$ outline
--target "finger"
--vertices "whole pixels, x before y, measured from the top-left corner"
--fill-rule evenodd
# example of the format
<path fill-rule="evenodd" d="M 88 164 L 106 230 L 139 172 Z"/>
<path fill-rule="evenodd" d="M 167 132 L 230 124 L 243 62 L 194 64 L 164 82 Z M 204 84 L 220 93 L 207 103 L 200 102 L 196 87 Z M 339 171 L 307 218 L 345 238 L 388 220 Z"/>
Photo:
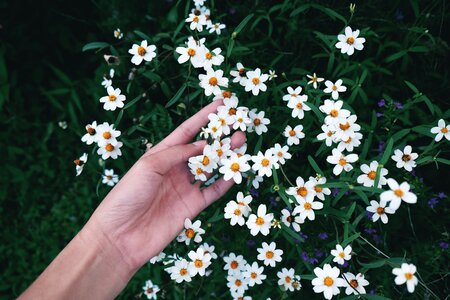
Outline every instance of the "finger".
<path fill-rule="evenodd" d="M 225 181 L 223 177 L 221 177 L 221 178 L 211 185 L 205 188 L 201 191 L 205 200 L 206 204 L 206 206 L 208 206 L 215 201 L 224 195 L 234 184 L 234 180 L 232 179 Z"/>
<path fill-rule="evenodd" d="M 202 140 L 191 144 L 178 145 L 165 149 L 153 154 L 146 157 L 145 159 L 152 161 L 149 164 L 152 170 L 153 171 L 161 175 L 165 174 L 170 170 L 177 165 L 181 163 L 187 163 L 190 157 L 198 155 L 202 153 L 205 145 L 206 145 L 206 141 Z"/>
<path fill-rule="evenodd" d="M 217 99 L 202 109 L 194 115 L 184 122 L 168 136 L 162 141 L 157 145 L 148 151 L 147 151 L 146 155 L 149 155 L 170 147 L 177 145 L 189 143 L 197 134 L 203 126 L 204 127 L 208 122 L 208 114 L 217 112 L 217 107 L 224 104 L 222 99 Z"/>

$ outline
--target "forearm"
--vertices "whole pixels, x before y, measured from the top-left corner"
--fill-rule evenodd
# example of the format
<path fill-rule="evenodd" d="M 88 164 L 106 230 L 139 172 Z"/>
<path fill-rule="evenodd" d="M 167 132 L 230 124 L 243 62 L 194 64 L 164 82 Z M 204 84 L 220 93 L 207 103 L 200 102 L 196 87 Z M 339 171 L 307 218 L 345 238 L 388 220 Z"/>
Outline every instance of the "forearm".
<path fill-rule="evenodd" d="M 102 235 L 97 233 L 86 225 L 73 239 L 38 278 L 18 299 L 112 299 L 120 293 L 136 270 L 129 266 L 123 259 L 123 255 Z"/>

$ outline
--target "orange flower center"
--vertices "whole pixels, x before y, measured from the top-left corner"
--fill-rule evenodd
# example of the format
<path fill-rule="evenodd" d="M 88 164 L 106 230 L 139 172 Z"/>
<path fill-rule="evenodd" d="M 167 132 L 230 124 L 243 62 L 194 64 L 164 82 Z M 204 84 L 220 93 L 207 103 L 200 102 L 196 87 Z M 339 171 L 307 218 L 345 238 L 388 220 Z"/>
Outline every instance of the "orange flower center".
<path fill-rule="evenodd" d="M 235 109 L 237 108 L 230 108 L 228 114 L 231 115 L 235 115 L 237 110 Z"/>
<path fill-rule="evenodd" d="M 285 278 L 285 282 L 289 284 L 291 281 L 292 280 L 290 276 L 286 276 Z"/>
<path fill-rule="evenodd" d="M 146 49 L 144 47 L 140 46 L 139 46 L 137 51 L 140 56 L 144 56 L 146 53 Z"/>
<path fill-rule="evenodd" d="M 347 164 L 346 159 L 343 158 L 339 159 L 339 163 L 338 161 L 339 165 L 344 166 Z"/>
<path fill-rule="evenodd" d="M 332 133 L 334 132 L 330 131 L 328 133 L 327 131 L 327 136 L 330 137 L 334 134 Z"/>
<path fill-rule="evenodd" d="M 179 272 L 181 276 L 185 276 L 188 272 L 186 268 L 181 268 Z"/>
<path fill-rule="evenodd" d="M 95 135 L 96 134 L 96 130 L 94 128 L 90 127 L 87 128 L 87 133 L 90 135 Z"/>
<path fill-rule="evenodd" d="M 395 195 L 399 197 L 401 197 L 405 194 L 404 193 L 401 189 L 396 189 L 394 192 Z"/>
<path fill-rule="evenodd" d="M 337 86 L 335 85 L 333 85 L 331 89 L 334 91 L 336 91 L 337 90 Z"/>
<path fill-rule="evenodd" d="M 217 155 L 220 157 L 223 155 L 223 150 L 221 149 L 217 149 L 219 150 L 216 150 Z"/>
<path fill-rule="evenodd" d="M 263 225 L 265 223 L 264 218 L 260 217 L 257 217 L 256 222 L 257 225 Z"/>
<path fill-rule="evenodd" d="M 281 152 L 278 152 L 277 154 L 279 157 L 283 157 L 283 152 L 279 151 Z"/>
<path fill-rule="evenodd" d="M 218 83 L 218 81 L 216 77 L 211 77 L 209 80 L 209 84 L 212 86 L 216 86 Z"/>
<path fill-rule="evenodd" d="M 304 197 L 308 194 L 308 190 L 304 187 L 301 187 L 297 189 L 297 194 L 302 197 Z"/>
<path fill-rule="evenodd" d="M 146 293 L 148 294 L 152 294 L 153 293 L 153 289 L 151 288 L 147 288 Z"/>
<path fill-rule="evenodd" d="M 205 58 L 208 60 L 211 60 L 213 56 L 210 52 L 208 52 L 205 54 Z"/>
<path fill-rule="evenodd" d="M 319 186 L 315 186 L 314 188 L 317 193 L 321 193 L 323 190 L 323 188 Z"/>
<path fill-rule="evenodd" d="M 236 262 L 235 260 L 231 262 L 230 265 L 231 269 L 237 269 L 239 265 L 237 261 Z"/>
<path fill-rule="evenodd" d="M 329 287 L 333 285 L 334 281 L 331 277 L 327 276 L 324 280 L 324 284 Z"/>
<path fill-rule="evenodd" d="M 295 136 L 296 134 L 294 130 L 290 130 L 289 133 L 290 136 Z"/>
<path fill-rule="evenodd" d="M 235 282 L 235 285 L 239 287 L 239 285 L 240 287 L 242 283 L 241 280 L 237 279 Z"/>
<path fill-rule="evenodd" d="M 234 210 L 234 215 L 238 216 L 241 215 L 241 210 L 237 209 Z"/>
<path fill-rule="evenodd" d="M 257 274 L 254 272 L 251 273 L 251 278 L 254 279 L 258 278 L 257 277 Z"/>
<path fill-rule="evenodd" d="M 201 168 L 197 168 L 196 170 L 196 174 L 200 175 L 201 173 L 202 175 L 203 171 Z"/>
<path fill-rule="evenodd" d="M 202 163 L 204 166 L 208 165 L 210 162 L 209 158 L 207 158 L 209 157 L 205 155 L 203 158 Z"/>
<path fill-rule="evenodd" d="M 202 260 L 196 259 L 194 263 L 194 264 L 196 268 L 200 268 L 204 265 L 203 264 Z"/>
<path fill-rule="evenodd" d="M 103 134 L 103 138 L 108 139 L 112 138 L 111 137 L 111 133 L 107 131 L 106 130 Z"/>
<path fill-rule="evenodd" d="M 114 150 L 114 146 L 111 144 L 107 144 L 105 147 L 105 148 L 108 152 L 112 152 Z"/>
<path fill-rule="evenodd" d="M 339 257 L 344 258 L 345 258 L 345 253 L 344 252 L 340 252 L 339 255 Z"/>
<path fill-rule="evenodd" d="M 368 179 L 375 180 L 376 176 L 376 171 L 371 171 L 366 175 L 370 178 Z"/>
<path fill-rule="evenodd" d="M 296 108 L 298 109 L 302 109 L 303 106 L 302 103 L 301 104 L 300 102 L 296 104 Z"/>
<path fill-rule="evenodd" d="M 270 259 L 273 258 L 274 254 L 272 251 L 267 251 L 266 254 L 266 258 Z"/>
<path fill-rule="evenodd" d="M 240 165 L 237 163 L 232 163 L 230 169 L 234 172 L 238 172 L 240 169 Z"/>
<path fill-rule="evenodd" d="M 191 57 L 195 56 L 196 52 L 194 49 L 190 48 L 187 50 L 188 55 Z"/>
<path fill-rule="evenodd" d="M 196 232 L 192 229 L 190 228 L 185 230 L 185 234 L 189 239 L 190 237 L 190 239 L 194 237 L 195 233 Z"/>
<path fill-rule="evenodd" d="M 253 122 L 255 126 L 257 126 L 261 124 L 261 120 L 259 118 L 255 118 Z"/>
<path fill-rule="evenodd" d="M 111 175 L 107 175 L 106 178 L 108 180 L 112 180 L 112 176 Z"/>
<path fill-rule="evenodd" d="M 352 288 L 356 289 L 358 287 L 358 283 L 356 279 L 354 279 L 350 281 L 350 284 Z"/>
<path fill-rule="evenodd" d="M 352 37 L 347 38 L 347 42 L 346 40 L 347 44 L 352 45 L 354 43 L 355 39 Z"/>
<path fill-rule="evenodd" d="M 261 163 L 261 164 L 263 167 L 267 167 L 269 165 L 270 161 L 266 158 L 264 158 Z"/>
<path fill-rule="evenodd" d="M 230 98 L 232 96 L 232 92 L 228 90 L 226 90 L 222 92 L 223 97 L 226 98 Z"/>
<path fill-rule="evenodd" d="M 256 77 L 255 76 L 252 80 L 252 82 L 254 85 L 258 85 L 260 83 L 260 79 Z"/>
<path fill-rule="evenodd" d="M 405 153 L 402 157 L 402 160 L 406 162 L 411 160 L 412 158 L 410 155 L 406 154 Z"/>
<path fill-rule="evenodd" d="M 239 75 L 241 76 L 245 75 L 246 72 L 244 68 L 242 68 L 237 71 L 239 71 Z"/>
<path fill-rule="evenodd" d="M 304 204 L 305 211 L 306 210 L 310 210 L 312 207 L 311 203 L 307 202 Z"/>
<path fill-rule="evenodd" d="M 333 117 L 337 117 L 338 115 L 338 111 L 334 109 L 333 108 L 330 112 L 330 115 Z"/>
<path fill-rule="evenodd" d="M 83 163 L 80 159 L 76 159 L 75 161 L 74 159 L 74 164 L 78 166 L 82 165 Z"/>
<path fill-rule="evenodd" d="M 339 125 L 341 130 L 345 130 L 344 131 L 349 129 L 350 128 L 350 124 L 347 122 L 344 124 L 340 123 L 342 124 Z"/>
<path fill-rule="evenodd" d="M 108 97 L 110 102 L 111 100 L 112 102 L 116 100 L 118 98 L 114 95 L 109 95 Z"/>
<path fill-rule="evenodd" d="M 381 207 L 378 207 L 377 210 L 377 214 L 381 215 L 384 214 L 385 209 Z"/>
<path fill-rule="evenodd" d="M 449 132 L 448 128 L 445 127 L 441 129 L 441 132 L 445 134 Z"/>
<path fill-rule="evenodd" d="M 194 22 L 198 23 L 199 19 L 198 16 L 194 16 L 193 21 Z"/>
<path fill-rule="evenodd" d="M 411 273 L 405 273 L 405 277 L 408 281 L 409 280 L 413 279 L 413 274 Z"/>
<path fill-rule="evenodd" d="M 292 93 L 291 96 L 293 97 L 297 97 L 297 94 L 296 93 Z"/>

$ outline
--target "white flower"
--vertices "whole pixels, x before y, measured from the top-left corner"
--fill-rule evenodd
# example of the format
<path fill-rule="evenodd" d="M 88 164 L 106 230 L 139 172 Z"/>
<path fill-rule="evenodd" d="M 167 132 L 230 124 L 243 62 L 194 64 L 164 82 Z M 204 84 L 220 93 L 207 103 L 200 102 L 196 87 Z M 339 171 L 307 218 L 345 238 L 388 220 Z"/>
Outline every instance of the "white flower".
<path fill-rule="evenodd" d="M 408 171 L 411 172 L 414 167 L 416 167 L 416 164 L 415 159 L 417 159 L 418 155 L 417 153 L 412 153 L 412 148 L 410 145 L 406 145 L 403 151 L 397 149 L 394 151 L 394 155 L 390 157 L 395 161 L 396 161 L 396 167 L 399 168 L 403 168 Z"/>
<path fill-rule="evenodd" d="M 246 127 L 252 123 L 252 122 L 250 118 L 248 116 L 248 111 L 244 110 L 237 110 L 235 116 L 235 121 L 233 125 L 233 129 L 238 130 L 244 131 L 248 128 Z"/>
<path fill-rule="evenodd" d="M 344 261 L 349 261 L 351 258 L 352 247 L 349 245 L 346 246 L 345 249 L 339 244 L 337 244 L 336 247 L 336 249 L 331 250 L 331 255 L 334 255 L 333 262 L 339 263 L 337 264 L 342 265 L 346 262 Z"/>
<path fill-rule="evenodd" d="M 276 249 L 276 243 L 271 241 L 270 245 L 265 242 L 262 243 L 262 248 L 258 248 L 257 250 L 259 254 L 258 253 L 257 259 L 261 261 L 263 261 L 264 265 L 268 266 L 275 267 L 276 263 L 282 261 L 282 258 L 283 250 L 279 249 Z"/>
<path fill-rule="evenodd" d="M 107 89 L 108 96 L 101 97 L 99 101 L 102 103 L 104 103 L 103 107 L 105 110 L 109 110 L 113 111 L 117 108 L 122 108 L 125 104 L 122 102 L 126 100 L 126 96 L 121 94 L 121 90 L 119 88 L 115 89 L 111 86 L 110 85 Z"/>
<path fill-rule="evenodd" d="M 153 257 L 149 260 L 149 263 L 154 264 L 163 260 L 166 256 L 167 255 L 163 252 L 160 252 L 159 254 Z"/>
<path fill-rule="evenodd" d="M 226 264 L 224 267 L 224 270 L 228 270 L 228 275 L 239 273 L 244 270 L 247 263 L 243 256 L 241 255 L 236 256 L 235 253 L 231 253 L 227 256 L 223 257 L 224 260 Z"/>
<path fill-rule="evenodd" d="M 229 159 L 223 159 L 222 162 L 223 166 L 219 170 L 220 173 L 224 174 L 224 179 L 227 181 L 233 179 L 239 185 L 242 181 L 242 174 L 240 173 L 246 172 L 250 170 L 250 166 L 247 161 L 247 158 L 244 156 L 239 157 L 237 154 L 233 153 Z"/>
<path fill-rule="evenodd" d="M 190 23 L 190 29 L 192 30 L 196 30 L 200 33 L 203 29 L 203 25 L 204 27 L 207 23 L 206 16 L 202 14 L 195 15 L 197 14 L 193 13 L 190 13 L 188 17 L 185 21 L 187 22 L 185 23 Z"/>
<path fill-rule="evenodd" d="M 347 117 L 342 119 L 341 120 L 336 128 L 335 137 L 336 139 L 341 140 L 345 142 L 349 142 L 352 140 L 348 141 L 349 137 L 350 139 L 355 138 L 355 132 L 357 132 L 361 129 L 360 125 L 356 124 L 357 116 L 355 115 L 351 115 Z"/>
<path fill-rule="evenodd" d="M 324 89 L 324 93 L 331 93 L 331 95 L 334 100 L 338 99 L 340 91 L 341 92 L 345 92 L 347 89 L 348 88 L 342 85 L 343 81 L 340 79 L 339 79 L 334 83 L 329 80 L 325 81 L 326 88 Z"/>
<path fill-rule="evenodd" d="M 192 239 L 195 243 L 199 243 L 203 240 L 202 239 L 201 235 L 205 233 L 205 229 L 204 231 L 200 226 L 201 226 L 201 222 L 200 220 L 196 220 L 193 224 L 189 218 L 186 218 L 184 222 L 184 228 L 177 237 L 177 241 L 180 242 L 185 242 L 186 245 L 189 245 Z"/>
<path fill-rule="evenodd" d="M 97 126 L 97 122 L 93 120 L 92 124 L 90 124 L 86 125 L 86 132 L 87 132 L 81 139 L 81 141 L 86 143 L 88 145 L 93 144 L 91 143 L 97 142 L 98 138 Z"/>
<path fill-rule="evenodd" d="M 119 180 L 119 176 L 116 174 L 114 174 L 114 170 L 112 169 L 105 169 L 104 174 L 103 176 L 102 174 L 102 183 L 107 185 L 110 186 L 114 186 Z"/>
<path fill-rule="evenodd" d="M 242 272 L 238 272 L 240 273 L 235 273 L 227 275 L 227 285 L 229 288 L 232 295 L 237 294 L 244 294 L 244 293 L 248 288 L 248 280 L 244 277 Z"/>
<path fill-rule="evenodd" d="M 200 74 L 199 77 L 200 82 L 199 85 L 203 88 L 205 89 L 205 94 L 206 96 L 210 96 L 212 94 L 216 94 L 221 92 L 220 87 L 228 87 L 228 78 L 223 77 L 223 71 L 221 70 L 214 71 L 212 68 L 206 70 L 207 74 Z"/>
<path fill-rule="evenodd" d="M 262 272 L 264 271 L 264 267 L 259 267 L 257 262 L 253 262 L 253 265 L 247 264 L 245 269 L 242 274 L 247 280 L 249 286 L 251 287 L 255 285 L 256 284 L 262 284 L 262 280 L 264 280 L 268 277 Z"/>
<path fill-rule="evenodd" d="M 323 132 L 317 135 L 317 139 L 320 140 L 318 141 L 325 140 L 325 142 L 326 146 L 330 147 L 336 139 L 334 133 L 335 135 L 335 131 L 334 126 L 330 125 L 325 125 L 325 124 L 321 126 L 321 128 Z"/>
<path fill-rule="evenodd" d="M 214 50 L 210 51 L 205 48 L 204 53 L 205 58 L 204 61 L 203 66 L 205 70 L 212 68 L 212 66 L 219 66 L 223 63 L 224 59 L 224 56 L 220 54 L 222 50 L 219 48 L 215 48 Z"/>
<path fill-rule="evenodd" d="M 253 178 L 252 182 L 252 186 L 256 189 L 258 189 L 260 185 L 258 184 L 262 182 L 263 182 L 263 177 L 261 176 L 255 175 Z"/>
<path fill-rule="evenodd" d="M 102 124 L 98 125 L 96 129 L 98 136 L 97 142 L 99 147 L 102 147 L 108 144 L 116 145 L 117 143 L 117 138 L 121 135 L 120 131 L 114 129 L 114 124 L 110 124 L 106 122 Z"/>
<path fill-rule="evenodd" d="M 147 298 L 148 299 L 157 299 L 157 295 L 156 295 L 160 290 L 158 286 L 153 284 L 151 280 L 147 280 L 145 283 L 144 287 L 143 285 L 144 294 Z"/>
<path fill-rule="evenodd" d="M 327 158 L 327 162 L 331 164 L 335 164 L 335 166 L 333 169 L 333 174 L 337 176 L 337 175 L 341 174 L 343 170 L 347 172 L 352 171 L 353 167 L 350 163 L 356 162 L 358 159 L 358 155 L 356 154 L 349 154 L 346 156 L 342 154 L 343 153 L 336 149 L 332 149 L 332 155 L 328 156 Z"/>
<path fill-rule="evenodd" d="M 286 194 L 294 196 L 298 201 L 303 199 L 308 201 L 313 200 L 316 193 L 314 187 L 314 183 L 310 181 L 305 182 L 303 178 L 299 176 L 298 176 L 296 180 L 296 186 L 294 187 L 290 187 L 286 190 Z"/>
<path fill-rule="evenodd" d="M 67 127 L 67 122 L 65 121 L 59 121 L 58 124 L 59 127 L 64 130 L 67 129 L 68 125 Z"/>
<path fill-rule="evenodd" d="M 272 167 L 275 167 L 275 169 L 279 169 L 279 163 L 278 165 L 277 160 L 273 153 L 271 149 L 267 149 L 264 154 L 263 154 L 260 150 L 256 156 L 252 156 L 252 160 L 254 164 L 252 166 L 253 171 L 258 172 L 258 176 L 264 176 L 271 177 L 272 175 Z"/>
<path fill-rule="evenodd" d="M 76 176 L 79 176 L 82 172 L 84 168 L 85 163 L 86 163 L 88 158 L 88 154 L 87 153 L 83 153 L 83 155 L 78 159 L 74 160 L 74 162 L 76 170 Z"/>
<path fill-rule="evenodd" d="M 350 273 L 344 273 L 343 276 L 345 281 L 346 287 L 345 294 L 349 295 L 353 293 L 355 295 L 362 294 L 366 294 L 366 291 L 364 287 L 365 286 L 369 285 L 369 282 L 363 277 L 365 276 L 360 273 L 359 273 L 355 276 L 354 274 Z"/>
<path fill-rule="evenodd" d="M 316 178 L 312 177 L 309 178 L 309 181 L 313 183 L 314 189 L 315 193 L 316 191 L 316 196 L 321 200 L 325 200 L 325 195 L 329 195 L 331 194 L 331 190 L 329 188 L 325 188 L 320 185 L 322 185 L 326 183 L 326 178 L 319 175 L 318 174 Z"/>
<path fill-rule="evenodd" d="M 245 86 L 246 84 L 247 79 L 246 75 L 246 71 L 242 63 L 238 62 L 236 66 L 237 70 L 238 71 L 234 70 L 230 71 L 230 75 L 234 77 L 233 82 L 236 83 L 240 83 L 240 85 Z"/>
<path fill-rule="evenodd" d="M 289 147 L 287 146 L 280 147 L 282 146 L 278 143 L 276 143 L 273 148 L 271 148 L 274 155 L 278 163 L 284 165 L 287 159 L 291 159 L 292 156 L 289 152 L 288 154 Z"/>
<path fill-rule="evenodd" d="M 357 181 L 360 184 L 362 184 L 367 187 L 371 187 L 374 186 L 376 177 L 377 175 L 377 169 L 379 165 L 377 161 L 373 161 L 369 164 L 371 165 L 363 164 L 360 167 L 361 171 L 365 174 L 358 176 Z M 384 168 L 380 168 L 379 172 L 380 172 L 378 187 L 379 188 L 387 183 L 385 176 L 388 174 L 388 170 Z"/>
<path fill-rule="evenodd" d="M 212 156 L 217 154 L 214 152 L 210 154 L 205 152 L 204 153 L 206 154 L 196 156 L 189 158 L 188 163 L 198 168 L 198 164 L 202 164 L 201 168 L 205 171 L 209 173 L 210 173 L 214 172 L 212 171 L 217 168 L 217 160 L 219 160 L 215 157 Z M 205 147 L 204 150 L 209 148 Z"/>
<path fill-rule="evenodd" d="M 249 116 L 251 120 L 252 124 L 251 126 L 248 126 L 247 130 L 248 132 L 252 132 L 254 131 L 259 135 L 268 131 L 267 127 L 266 125 L 270 124 L 270 120 L 269 119 L 264 117 L 266 112 L 262 111 L 258 112 L 260 113 L 256 113 L 256 109 L 252 109 L 249 113 Z"/>
<path fill-rule="evenodd" d="M 191 276 L 194 276 L 198 274 L 201 276 L 205 276 L 206 269 L 211 263 L 211 256 L 209 253 L 205 253 L 203 248 L 199 247 L 196 251 L 190 251 L 187 256 L 191 259 L 189 271 Z"/>
<path fill-rule="evenodd" d="M 284 224 L 288 227 L 292 226 L 293 229 L 297 232 L 299 232 L 301 228 L 300 229 L 300 224 L 302 224 L 304 223 L 304 219 L 302 219 L 300 215 L 294 216 L 296 215 L 292 214 L 291 213 L 288 209 L 284 209 L 280 212 L 282 213 L 281 220 L 283 223 Z"/>
<path fill-rule="evenodd" d="M 245 91 L 247 92 L 252 91 L 253 95 L 256 96 L 259 94 L 259 91 L 266 92 L 267 88 L 266 84 L 263 83 L 268 80 L 269 76 L 266 74 L 261 74 L 261 70 L 258 68 L 253 71 L 250 71 L 246 72 L 247 79 L 245 83 Z"/>
<path fill-rule="evenodd" d="M 317 84 L 323 81 L 325 79 L 323 78 L 317 77 L 316 73 L 313 73 L 312 77 L 311 75 L 305 75 L 311 80 L 307 82 L 309 83 L 307 84 L 313 84 L 314 89 L 317 89 Z"/>
<path fill-rule="evenodd" d="M 319 107 L 320 110 L 327 115 L 324 120 L 325 125 L 339 125 L 340 121 L 350 116 L 350 111 L 346 109 L 342 109 L 343 103 L 344 102 L 340 100 L 336 101 L 329 100 L 325 100 L 323 105 Z"/>
<path fill-rule="evenodd" d="M 118 27 L 115 31 L 114 29 L 114 37 L 117 39 L 121 39 L 123 36 L 123 34 L 119 28 Z"/>
<path fill-rule="evenodd" d="M 294 291 L 295 288 L 297 290 L 300 289 L 301 285 L 299 281 L 301 276 L 295 275 L 295 270 L 292 268 L 288 269 L 286 268 L 282 268 L 282 270 L 276 273 L 279 279 L 277 284 L 282 287 L 285 290 Z"/>
<path fill-rule="evenodd" d="M 362 134 L 358 132 L 354 132 L 352 137 L 349 137 L 345 140 L 341 140 L 338 145 L 337 148 L 338 150 L 342 152 L 342 151 L 346 150 L 350 152 L 354 150 L 354 148 L 359 146 L 361 144 L 361 140 L 363 137 L 363 135 Z"/>
<path fill-rule="evenodd" d="M 186 259 L 181 259 L 183 260 L 179 260 L 175 261 L 174 266 L 173 266 L 169 268 L 170 272 L 170 276 L 172 280 L 174 280 L 178 283 L 180 283 L 184 281 L 188 282 L 192 282 L 192 278 L 190 268 L 193 268 L 192 267 Z"/>
<path fill-rule="evenodd" d="M 156 46 L 154 45 L 148 45 L 148 42 L 145 40 L 143 40 L 140 45 L 136 44 L 133 44 L 132 48 L 128 50 L 128 53 L 133 55 L 131 62 L 136 65 L 140 65 L 142 62 L 144 60 L 148 62 L 152 61 L 155 56 L 156 58 Z"/>
<path fill-rule="evenodd" d="M 435 139 L 436 142 L 438 142 L 444 137 L 448 140 L 450 141 L 450 124 L 446 126 L 445 123 L 446 122 L 442 119 L 441 118 L 438 122 L 438 126 L 431 129 L 431 133 L 436 134 Z"/>
<path fill-rule="evenodd" d="M 299 97 L 302 90 L 302 87 L 299 86 L 294 89 L 290 86 L 288 87 L 287 88 L 287 93 L 289 94 L 284 95 L 282 99 L 284 101 L 289 101 L 297 99 Z"/>
<path fill-rule="evenodd" d="M 122 153 L 120 149 L 123 145 L 123 143 L 121 142 L 116 142 L 116 144 L 112 145 L 114 144 L 109 143 L 101 147 L 97 150 L 97 154 L 102 156 L 102 159 L 105 160 L 109 158 L 110 157 L 113 159 L 117 159 L 117 157 L 122 155 Z"/>
<path fill-rule="evenodd" d="M 330 264 L 325 264 L 323 268 L 315 267 L 314 272 L 317 277 L 312 280 L 312 285 L 315 287 L 313 288 L 315 293 L 323 293 L 325 299 L 331 299 L 335 295 L 340 293 L 339 287 L 345 286 L 345 279 L 339 278 L 340 272 L 337 267 L 331 267 Z"/>
<path fill-rule="evenodd" d="M 107 88 L 112 85 L 112 80 L 108 78 L 104 77 L 103 76 L 103 80 L 101 84 L 106 88 Z"/>
<path fill-rule="evenodd" d="M 363 43 L 365 42 L 365 38 L 359 37 L 358 38 L 360 31 L 358 30 L 352 31 L 351 27 L 347 26 L 345 29 L 345 34 L 339 34 L 338 37 L 338 42 L 335 44 L 336 48 L 340 49 L 342 54 L 347 53 L 349 56 L 353 54 L 355 49 L 358 50 L 362 50 L 364 46 Z"/>
<path fill-rule="evenodd" d="M 267 209 L 266 205 L 262 204 L 261 203 L 258 207 L 257 214 L 251 214 L 248 219 L 246 223 L 247 227 L 250 229 L 250 233 L 254 236 L 255 236 L 260 232 L 265 236 L 269 234 L 271 223 L 274 217 L 272 213 L 266 214 L 267 210 Z"/>
<path fill-rule="evenodd" d="M 389 178 L 391 179 L 387 179 L 387 184 L 391 190 L 382 192 L 380 195 L 380 199 L 388 202 L 390 201 L 389 207 L 394 210 L 394 211 L 398 209 L 400 205 L 402 200 L 408 203 L 413 204 L 417 202 L 417 197 L 414 193 L 410 192 L 410 185 L 406 182 L 404 182 L 399 185 L 395 179 Z"/>
<path fill-rule="evenodd" d="M 239 226 L 243 226 L 245 223 L 244 215 L 242 210 L 245 208 L 243 207 L 234 201 L 233 200 L 228 202 L 224 210 L 225 213 L 224 216 L 225 219 L 230 219 L 230 225 L 234 226 L 234 225 L 238 224 Z"/>
<path fill-rule="evenodd" d="M 402 263 L 401 268 L 394 268 L 392 271 L 393 274 L 396 275 L 395 282 L 397 285 L 401 285 L 405 283 L 406 283 L 407 287 L 409 293 L 413 293 L 415 289 L 415 287 L 418 283 L 418 279 L 417 278 L 414 274 L 416 273 L 416 266 L 412 264 Z"/>
<path fill-rule="evenodd" d="M 270 81 L 273 80 L 273 79 L 278 77 L 278 76 L 275 71 L 276 70 L 269 70 L 269 76 L 268 80 Z"/>
<path fill-rule="evenodd" d="M 196 41 L 193 37 L 189 37 L 187 43 L 187 47 L 177 47 L 175 51 L 180 55 L 178 58 L 178 63 L 182 64 L 189 60 L 194 68 L 199 68 L 203 67 L 205 59 L 205 55 L 204 53 L 205 49 L 202 44 L 202 41 Z"/>
<path fill-rule="evenodd" d="M 225 29 L 227 25 L 219 23 L 216 23 L 212 25 L 209 29 L 209 33 L 213 33 L 214 32 L 218 35 L 222 34 L 221 33 L 221 30 Z"/>
<path fill-rule="evenodd" d="M 394 214 L 395 212 L 396 211 L 389 207 L 386 207 L 387 203 L 385 200 L 380 200 L 380 202 L 379 203 L 373 200 L 370 201 L 370 206 L 366 208 L 366 210 L 374 214 L 372 216 L 372 221 L 375 222 L 379 219 L 381 218 L 381 220 L 384 224 L 388 223 L 388 217 L 386 213 L 390 214 Z"/>
<path fill-rule="evenodd" d="M 236 201 L 241 207 L 242 213 L 246 218 L 251 211 L 251 209 L 249 205 L 253 199 L 251 195 L 248 195 L 244 197 L 244 195 L 242 192 L 238 192 L 236 196 Z"/>
<path fill-rule="evenodd" d="M 304 118 L 304 111 L 309 111 L 312 109 L 308 106 L 303 103 L 306 102 L 308 97 L 305 95 L 300 95 L 298 96 L 290 99 L 287 105 L 288 107 L 292 109 L 292 110 L 291 114 L 293 118 L 297 118 L 302 119 Z"/>
<path fill-rule="evenodd" d="M 299 205 L 296 206 L 293 211 L 294 214 L 299 214 L 301 218 L 305 220 L 307 218 L 312 221 L 315 219 L 315 215 L 314 210 L 318 210 L 323 208 L 323 203 L 318 201 L 315 201 L 312 199 L 307 200 L 303 198 L 299 199 L 298 198 Z"/>
<path fill-rule="evenodd" d="M 205 168 L 202 163 L 198 161 L 193 161 L 195 162 L 188 162 L 188 165 L 192 174 L 194 175 L 194 179 L 197 180 L 203 181 L 207 181 L 206 172 Z"/>
<path fill-rule="evenodd" d="M 217 259 L 218 257 L 216 253 L 214 252 L 215 248 L 215 246 L 213 245 L 209 245 L 208 243 L 204 243 L 199 247 L 202 247 L 204 251 L 205 254 L 209 254 L 211 255 L 211 259 Z"/>
<path fill-rule="evenodd" d="M 205 5 L 204 4 L 205 0 L 192 0 L 194 1 L 194 5 L 197 7 Z"/>
<path fill-rule="evenodd" d="M 287 137 L 287 143 L 289 146 L 293 145 L 297 145 L 300 143 L 300 139 L 304 138 L 305 136 L 305 134 L 301 131 L 303 130 L 303 126 L 302 125 L 298 125 L 293 128 L 290 126 L 288 124 L 284 131 L 284 136 Z"/>

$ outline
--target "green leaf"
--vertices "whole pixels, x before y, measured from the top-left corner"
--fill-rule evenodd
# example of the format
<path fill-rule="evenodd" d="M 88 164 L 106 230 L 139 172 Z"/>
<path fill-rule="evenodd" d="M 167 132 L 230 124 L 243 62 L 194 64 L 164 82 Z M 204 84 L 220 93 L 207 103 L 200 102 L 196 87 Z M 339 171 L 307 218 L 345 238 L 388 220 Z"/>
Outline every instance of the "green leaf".
<path fill-rule="evenodd" d="M 125 110 L 126 109 L 132 106 L 136 103 L 142 98 L 142 94 L 139 95 L 125 105 L 123 109 Z"/>
<path fill-rule="evenodd" d="M 401 51 L 396 53 L 389 56 L 385 59 L 385 62 L 391 62 L 396 60 L 404 56 L 407 52 L 407 50 L 401 50 Z"/>
<path fill-rule="evenodd" d="M 236 35 L 240 33 L 250 20 L 253 18 L 254 14 L 253 13 L 244 18 L 241 22 L 235 29 L 233 33 L 237 34 Z"/>
<path fill-rule="evenodd" d="M 356 233 L 346 239 L 341 243 L 342 247 L 344 247 L 349 244 L 360 236 L 360 233 Z"/>
<path fill-rule="evenodd" d="M 134 30 L 134 33 L 144 40 L 147 40 L 147 42 L 151 42 L 152 40 L 149 36 L 142 32 L 137 30 Z"/>
<path fill-rule="evenodd" d="M 120 110 L 116 120 L 114 124 L 114 128 L 117 128 L 123 116 L 124 112 L 124 110 Z"/>
<path fill-rule="evenodd" d="M 104 42 L 92 42 L 83 46 L 82 51 L 83 52 L 90 50 L 99 49 L 101 49 L 100 50 L 104 48 L 109 47 L 109 44 Z"/>
<path fill-rule="evenodd" d="M 301 5 L 292 11 L 290 15 L 289 16 L 289 17 L 293 17 L 305 11 L 310 8 L 310 4 L 305 4 Z"/>
<path fill-rule="evenodd" d="M 392 152 L 394 141 L 391 137 L 388 142 L 384 153 L 380 161 L 381 166 L 382 165 L 385 165 L 389 158 Z"/>
<path fill-rule="evenodd" d="M 414 86 L 411 82 L 404 80 L 406 81 L 404 81 L 407 86 L 415 93 L 418 94 L 420 93 L 418 89 L 417 89 L 415 85 Z"/>
<path fill-rule="evenodd" d="M 177 92 L 169 101 L 166 105 L 165 107 L 167 108 L 171 106 L 177 102 L 179 100 L 187 86 L 187 85 L 188 84 L 184 83 Z"/>
<path fill-rule="evenodd" d="M 392 135 L 391 139 L 392 138 L 394 142 L 395 142 L 402 139 L 405 136 L 412 130 L 410 129 L 403 129 L 399 131 L 393 135 Z"/>
<path fill-rule="evenodd" d="M 309 155 L 308 158 L 308 160 L 311 165 L 317 174 L 319 174 L 323 176 L 324 174 L 323 172 L 317 164 L 311 155 Z"/>
<path fill-rule="evenodd" d="M 436 158 L 435 160 L 438 162 L 440 162 L 445 164 L 450 165 L 450 160 L 441 158 Z"/>

